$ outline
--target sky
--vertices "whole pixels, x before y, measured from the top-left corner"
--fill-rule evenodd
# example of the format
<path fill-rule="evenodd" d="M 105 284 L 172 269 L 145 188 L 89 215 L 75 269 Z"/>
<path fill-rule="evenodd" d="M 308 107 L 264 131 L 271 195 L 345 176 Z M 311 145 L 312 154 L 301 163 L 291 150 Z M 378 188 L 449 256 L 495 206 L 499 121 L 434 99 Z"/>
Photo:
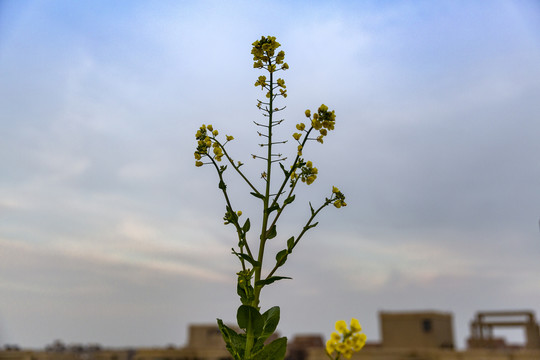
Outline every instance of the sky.
<path fill-rule="evenodd" d="M 253 85 L 261 71 L 252 68 L 251 43 L 264 35 L 274 35 L 283 46 L 290 69 L 282 74 L 289 96 L 282 101 L 284 122 L 275 135 L 287 141 L 279 150 L 290 157 L 296 147 L 291 136 L 307 109 L 315 110 L 323 102 L 336 112 L 336 128 L 322 144 L 310 143 L 303 153 L 320 171 L 315 184 L 298 187 L 297 198 L 278 225 L 278 236 L 268 246 L 267 260 L 285 246 L 286 239 L 297 234 L 309 215 L 309 202 L 320 203 L 335 184 L 347 197 L 347 208 L 328 208 L 319 216 L 319 225 L 302 240 L 278 275 L 293 277 L 263 289 L 261 308 L 281 306 L 280 333 L 289 337 L 302 333 L 330 334 L 337 319 L 359 318 L 369 341 L 380 341 L 379 312 L 433 310 L 453 313 L 455 343 L 462 348 L 469 333 L 468 324 L 478 310 L 531 309 L 540 318 L 540 4 L 535 1 L 204 1 L 74 1 L 2 0 L 0 6 L 0 343 L 39 349 L 59 338 L 66 343 L 97 343 L 111 347 L 185 345 L 189 323 L 214 323 L 217 317 L 233 323 L 239 302 L 234 281 L 240 266 L 230 250 L 236 243 L 234 229 L 223 225 L 224 202 L 212 167 L 194 167 L 195 133 L 201 124 L 209 124 L 236 139 L 226 146 L 258 187 L 264 162 L 250 158 L 259 152 L 256 122 L 263 118 L 255 105 L 265 94 Z M 226 178 L 232 200 L 254 224 L 260 224 L 260 207 L 240 178 L 228 170 Z M 523 343 L 524 335 L 519 330 L 499 333 Z M 259 237 L 253 229 L 250 242 Z"/>

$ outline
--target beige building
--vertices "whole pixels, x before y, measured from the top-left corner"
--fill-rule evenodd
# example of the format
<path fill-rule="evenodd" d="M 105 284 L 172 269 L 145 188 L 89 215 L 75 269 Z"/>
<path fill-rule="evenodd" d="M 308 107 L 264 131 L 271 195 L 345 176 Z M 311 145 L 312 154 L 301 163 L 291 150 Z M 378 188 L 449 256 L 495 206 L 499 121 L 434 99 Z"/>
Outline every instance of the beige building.
<path fill-rule="evenodd" d="M 426 312 L 379 312 L 382 340 L 382 348 L 386 349 L 393 348 L 416 349 L 454 349 L 454 342 L 452 318 L 452 314 L 432 311 Z"/>

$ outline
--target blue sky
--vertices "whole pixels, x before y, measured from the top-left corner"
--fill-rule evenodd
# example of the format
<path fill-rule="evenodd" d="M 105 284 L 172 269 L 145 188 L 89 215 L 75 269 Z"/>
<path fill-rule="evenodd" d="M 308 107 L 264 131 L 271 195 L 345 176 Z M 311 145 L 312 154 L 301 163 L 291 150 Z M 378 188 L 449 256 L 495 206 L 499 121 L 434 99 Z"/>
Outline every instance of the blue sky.
<path fill-rule="evenodd" d="M 152 2 L 136 1 L 2 1 L 0 7 L 0 178 L 0 343 L 17 343 L 26 347 L 41 347 L 58 338 L 68 342 L 97 342 L 110 346 L 139 346 L 184 344 L 188 323 L 213 322 L 217 316 L 233 322 L 237 302 L 233 278 L 238 266 L 229 249 L 234 243 L 234 232 L 222 225 L 224 204 L 211 168 L 194 168 L 195 131 L 204 122 L 236 137 L 229 148 L 256 179 L 263 164 L 249 158 L 259 143 L 252 121 L 261 118 L 254 104 L 261 93 L 253 84 L 259 73 L 252 68 L 251 43 L 263 35 L 276 35 L 291 68 L 284 75 L 289 95 L 280 136 L 288 138 L 305 111 L 325 103 L 337 113 L 336 129 L 321 147 L 314 144 L 307 155 L 321 171 L 316 184 L 300 189 L 295 206 L 279 228 L 284 242 L 307 216 L 307 202 L 322 199 L 331 185 L 337 185 L 347 196 L 348 208 L 324 212 L 319 224 L 291 257 L 282 274 L 295 280 L 272 285 L 263 296 L 263 307 L 282 306 L 281 332 L 287 335 L 306 332 L 329 334 L 336 319 L 358 317 L 371 341 L 379 338 L 377 311 L 431 309 L 454 312 L 456 343 L 463 345 L 469 321 L 477 310 L 523 308 L 540 312 L 539 302 L 540 141 L 540 6 L 534 1 L 469 1 L 275 2 L 245 1 Z M 254 223 L 258 209 L 238 179 L 230 178 L 231 193 Z M 278 242 L 270 250 L 280 250 Z"/>

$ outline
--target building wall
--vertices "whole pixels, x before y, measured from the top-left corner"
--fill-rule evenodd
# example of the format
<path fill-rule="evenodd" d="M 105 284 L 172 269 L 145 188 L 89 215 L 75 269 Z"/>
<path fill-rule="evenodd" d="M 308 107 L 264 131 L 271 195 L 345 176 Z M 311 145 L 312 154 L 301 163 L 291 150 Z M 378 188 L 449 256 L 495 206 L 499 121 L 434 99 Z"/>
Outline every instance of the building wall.
<path fill-rule="evenodd" d="M 452 323 L 452 315 L 448 313 L 434 312 L 401 312 L 397 313 L 387 312 L 380 312 L 380 320 L 382 336 L 382 348 L 403 348 L 412 349 L 435 348 L 442 348 L 453 349 L 454 345 Z"/>

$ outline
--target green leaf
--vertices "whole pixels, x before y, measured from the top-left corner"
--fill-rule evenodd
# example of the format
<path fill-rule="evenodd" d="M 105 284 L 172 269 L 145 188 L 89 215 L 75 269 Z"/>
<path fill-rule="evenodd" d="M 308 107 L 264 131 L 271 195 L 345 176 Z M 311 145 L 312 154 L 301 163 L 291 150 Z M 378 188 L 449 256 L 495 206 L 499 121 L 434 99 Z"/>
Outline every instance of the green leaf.
<path fill-rule="evenodd" d="M 286 249 L 279 251 L 276 255 L 276 260 L 277 266 L 281 266 L 286 262 L 288 254 L 289 253 L 287 249 Z"/>
<path fill-rule="evenodd" d="M 255 337 L 259 337 L 262 333 L 264 324 L 263 317 L 256 308 L 248 305 L 241 305 L 237 311 L 237 320 L 238 326 L 242 329 L 247 332 L 251 329 Z"/>
<path fill-rule="evenodd" d="M 246 233 L 250 230 L 250 222 L 249 217 L 244 224 L 242 228 L 243 232 Z"/>
<path fill-rule="evenodd" d="M 295 195 L 293 195 L 291 196 L 286 199 L 285 198 L 284 205 L 286 205 L 292 203 L 295 199 Z"/>
<path fill-rule="evenodd" d="M 246 338 L 244 334 L 237 334 L 235 331 L 224 325 L 221 319 L 217 319 L 219 329 L 225 342 L 227 350 L 228 350 L 235 360 L 243 360 L 244 356 L 245 348 Z"/>
<path fill-rule="evenodd" d="M 255 267 L 259 267 L 260 265 L 260 263 L 247 254 L 243 253 L 239 253 L 232 249 L 232 253 L 234 254 L 241 259 L 242 259 L 248 262 L 254 266 Z"/>
<path fill-rule="evenodd" d="M 311 210 L 311 214 L 314 215 L 315 212 L 312 206 L 311 202 L 309 202 L 310 210 Z"/>
<path fill-rule="evenodd" d="M 267 239 L 272 239 L 276 237 L 277 235 L 277 230 L 275 225 L 273 225 L 267 233 Z"/>
<path fill-rule="evenodd" d="M 293 279 L 290 277 L 277 276 L 273 276 L 271 277 L 266 279 L 260 280 L 255 283 L 255 286 L 268 285 L 276 281 L 284 279 Z"/>
<path fill-rule="evenodd" d="M 220 180 L 219 185 L 218 184 L 219 189 L 224 190 L 226 190 L 226 183 L 225 185 L 224 181 Z"/>
<path fill-rule="evenodd" d="M 294 246 L 295 240 L 294 236 L 293 236 L 287 240 L 287 246 L 289 253 L 293 251 L 292 250 Z"/>
<path fill-rule="evenodd" d="M 250 194 L 257 198 L 262 199 L 264 200 L 265 196 L 263 194 L 254 192 L 250 192 Z"/>
<path fill-rule="evenodd" d="M 305 229 L 306 231 L 317 226 L 318 224 L 318 222 L 315 223 L 305 227 Z"/>
<path fill-rule="evenodd" d="M 280 162 L 279 161 L 279 165 L 283 172 L 284 172 L 285 178 L 287 178 L 291 175 L 290 174 L 285 168 L 284 165 Z"/>
<path fill-rule="evenodd" d="M 278 306 L 274 306 L 261 315 L 264 323 L 262 337 L 266 339 L 273 334 L 276 329 L 280 319 L 280 309 Z"/>
<path fill-rule="evenodd" d="M 278 339 L 263 347 L 263 349 L 259 352 L 253 355 L 258 360 L 283 360 L 285 356 L 286 352 L 287 342 L 287 337 L 283 337 Z"/>
<path fill-rule="evenodd" d="M 279 206 L 276 202 L 275 204 L 268 208 L 266 212 L 269 214 L 273 211 L 278 210 L 279 208 Z"/>

